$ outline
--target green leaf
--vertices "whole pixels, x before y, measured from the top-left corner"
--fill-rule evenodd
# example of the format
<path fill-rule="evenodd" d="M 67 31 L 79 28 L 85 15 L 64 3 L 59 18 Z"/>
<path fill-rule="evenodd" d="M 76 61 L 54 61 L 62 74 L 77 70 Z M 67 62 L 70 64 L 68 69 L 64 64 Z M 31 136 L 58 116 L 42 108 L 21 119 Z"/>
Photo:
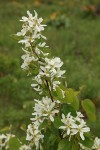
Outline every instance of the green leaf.
<path fill-rule="evenodd" d="M 95 112 L 96 112 L 94 103 L 90 100 L 88 99 L 86 99 L 82 101 L 82 106 L 86 113 L 88 117 L 91 121 L 95 121 L 96 119 L 96 117 Z"/>
<path fill-rule="evenodd" d="M 79 101 L 78 96 L 78 92 L 74 92 L 73 102 L 70 104 L 75 108 L 76 112 L 79 108 Z"/>
<path fill-rule="evenodd" d="M 77 91 L 72 90 L 74 89 L 69 88 L 68 87 L 66 91 L 65 89 L 65 97 L 63 101 L 66 103 L 68 103 L 72 105 L 75 109 L 77 111 L 79 108 L 79 101 L 78 96 L 79 92 Z"/>
<path fill-rule="evenodd" d="M 69 88 L 67 88 L 66 92 L 65 90 L 66 99 L 67 103 L 72 103 L 73 101 L 74 95 L 74 93 L 73 89 Z"/>
<path fill-rule="evenodd" d="M 60 119 L 57 115 L 54 119 L 54 122 L 53 123 L 55 128 L 60 129 L 58 128 L 64 124 L 61 122 L 61 117 Z"/>
<path fill-rule="evenodd" d="M 70 150 L 70 148 L 71 142 L 66 139 L 62 139 L 59 143 L 58 145 L 58 149 L 56 150 Z"/>
<path fill-rule="evenodd" d="M 20 144 L 20 142 L 17 137 L 14 137 L 10 139 L 9 144 L 9 149 L 12 150 L 19 150 Z"/>
<path fill-rule="evenodd" d="M 76 110 L 69 104 L 63 104 L 62 107 L 61 112 L 65 114 L 63 115 L 67 115 L 70 111 L 72 116 L 76 116 Z"/>
<path fill-rule="evenodd" d="M 90 148 L 93 146 L 94 142 L 94 140 L 90 138 L 86 137 L 85 138 L 84 142 L 82 139 L 81 142 L 85 147 Z"/>
<path fill-rule="evenodd" d="M 56 91 L 58 98 L 63 99 L 63 93 L 61 88 L 60 87 L 56 87 Z"/>

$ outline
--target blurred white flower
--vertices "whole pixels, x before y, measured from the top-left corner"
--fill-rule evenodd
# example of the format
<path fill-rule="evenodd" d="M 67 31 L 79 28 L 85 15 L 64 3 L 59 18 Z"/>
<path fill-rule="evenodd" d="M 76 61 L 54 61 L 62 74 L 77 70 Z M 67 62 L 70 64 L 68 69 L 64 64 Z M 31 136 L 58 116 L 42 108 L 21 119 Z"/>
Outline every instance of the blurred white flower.
<path fill-rule="evenodd" d="M 7 136 L 3 134 L 1 134 L 0 137 L 0 149 L 2 150 L 3 148 L 4 146 L 5 148 L 6 142 L 5 143 Z"/>
<path fill-rule="evenodd" d="M 53 89 L 54 90 L 56 90 L 56 86 L 57 88 L 59 84 L 60 86 L 61 82 L 57 81 L 52 81 Z M 50 86 L 50 88 L 51 88 L 51 87 Z"/>
<path fill-rule="evenodd" d="M 31 145 L 24 145 L 26 144 L 22 145 L 19 149 L 20 150 L 32 150 L 30 146 Z"/>
<path fill-rule="evenodd" d="M 36 91 L 40 93 L 38 94 L 42 94 L 43 90 L 41 86 L 42 86 L 43 82 L 40 75 L 38 73 L 38 75 L 34 77 L 33 81 L 35 81 L 35 83 L 31 84 L 32 88 Z"/>
<path fill-rule="evenodd" d="M 23 55 L 21 56 L 23 57 L 21 57 L 24 61 L 22 65 L 21 64 L 21 68 L 25 70 L 29 69 L 29 66 L 32 61 L 37 61 L 38 59 L 31 54 L 32 53 L 27 52 Z"/>
<path fill-rule="evenodd" d="M 80 143 L 79 142 L 80 148 L 80 150 L 92 150 L 92 148 L 88 148 L 83 145 Z"/>
<path fill-rule="evenodd" d="M 43 136 L 38 128 L 38 126 L 36 126 L 33 124 L 29 124 L 28 126 L 27 133 L 26 140 L 31 142 L 31 144 L 36 146 L 36 150 L 39 150 L 40 146 L 40 143 L 43 141 L 44 135 Z"/>
<path fill-rule="evenodd" d="M 84 117 L 82 113 L 81 112 L 77 112 L 77 115 L 75 119 L 76 121 L 80 122 L 83 117 Z"/>
<path fill-rule="evenodd" d="M 26 29 L 26 32 L 31 31 L 32 28 L 34 31 L 41 32 L 43 29 L 44 31 L 44 26 L 45 26 L 47 25 L 43 25 L 41 24 L 43 20 L 42 18 L 38 18 L 38 15 L 36 11 L 34 11 L 35 15 L 34 17 L 28 10 L 27 13 L 28 17 L 23 16 L 21 20 L 19 21 L 22 21 L 24 24 L 23 29 Z M 21 33 L 17 33 L 18 37 L 19 36 L 24 34 L 20 34 L 24 32 L 22 31 Z"/>
<path fill-rule="evenodd" d="M 100 140 L 97 136 L 94 141 L 94 144 L 92 148 L 95 150 L 100 150 Z"/>
<path fill-rule="evenodd" d="M 49 69 L 54 68 L 60 68 L 63 64 L 63 63 L 59 57 L 56 57 L 51 59 L 45 58 L 46 65 L 47 63 L 46 68 L 51 68 Z"/>
<path fill-rule="evenodd" d="M 7 149 L 9 149 L 9 140 L 14 137 L 16 136 L 12 134 L 5 134 L 7 135 L 1 134 L 0 137 L 0 150 Z"/>

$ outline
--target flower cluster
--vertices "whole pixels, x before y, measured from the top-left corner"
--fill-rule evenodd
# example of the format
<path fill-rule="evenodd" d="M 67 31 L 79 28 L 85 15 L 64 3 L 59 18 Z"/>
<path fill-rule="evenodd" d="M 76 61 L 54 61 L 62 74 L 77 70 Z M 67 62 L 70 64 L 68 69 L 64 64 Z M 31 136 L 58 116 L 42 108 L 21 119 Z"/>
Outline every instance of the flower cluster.
<path fill-rule="evenodd" d="M 47 38 L 43 36 L 41 32 L 45 29 L 43 28 L 47 25 L 43 25 L 41 24 L 43 20 L 42 18 L 39 18 L 35 10 L 35 16 L 33 17 L 31 13 L 28 11 L 27 10 L 28 17 L 22 17 L 22 20 L 19 20 L 23 22 L 22 28 L 21 32 L 18 32 L 17 35 L 23 37 L 23 39 L 18 42 L 24 44 L 24 46 L 23 50 L 25 54 L 21 56 L 24 61 L 23 64 L 21 66 L 22 69 L 28 71 L 28 75 L 31 74 L 32 74 L 31 69 L 33 62 L 38 66 L 38 70 L 39 70 L 38 74 L 33 78 L 34 83 L 32 84 L 31 85 L 35 91 L 38 91 L 40 95 L 43 91 L 42 85 L 45 84 L 46 86 L 46 81 L 45 79 L 49 80 L 50 84 L 52 82 L 52 86 L 51 84 L 48 85 L 50 89 L 51 89 L 55 90 L 56 88 L 60 83 L 57 79 L 60 78 L 62 78 L 62 76 L 65 72 L 66 71 L 59 69 L 62 67 L 63 63 L 60 59 L 61 58 L 56 57 L 51 59 L 46 57 L 49 53 L 42 52 L 44 51 L 42 50 L 47 49 L 48 45 L 47 47 L 46 44 L 44 40 Z"/>
<path fill-rule="evenodd" d="M 42 31 L 44 30 L 44 26 L 47 26 L 41 24 L 43 20 L 42 18 L 38 18 L 38 16 L 36 12 L 37 11 L 33 11 L 35 12 L 35 16 L 33 17 L 31 13 L 28 11 L 27 10 L 28 17 L 22 17 L 22 20 L 19 20 L 23 22 L 22 29 L 21 31 L 17 33 L 17 36 L 20 36 L 22 39 L 18 42 L 24 45 L 24 48 L 23 49 L 25 53 L 22 57 L 22 58 L 24 61 L 24 62 L 21 67 L 22 69 L 27 70 L 29 69 L 29 66 L 32 61 L 37 61 L 38 59 L 38 57 L 37 56 L 42 53 L 42 54 L 46 55 L 41 50 L 42 47 L 46 47 L 46 43 L 44 42 L 42 42 L 42 39 L 46 39 L 46 37 L 45 37 L 41 34 L 41 30 Z M 39 44 L 36 44 L 39 39 L 41 41 L 37 43 Z M 34 50 L 34 54 L 33 52 Z"/>
<path fill-rule="evenodd" d="M 40 23 L 44 20 L 42 18 L 38 18 L 38 15 L 35 10 L 34 13 L 35 11 L 35 16 L 33 17 L 31 13 L 28 11 L 27 12 L 28 17 L 23 16 L 21 21 L 23 22 L 22 28 L 21 32 L 19 32 L 18 31 L 17 36 L 22 36 L 25 38 L 21 40 L 20 39 L 19 43 L 25 44 L 26 49 L 27 47 L 31 47 L 31 43 L 35 41 L 37 39 L 41 39 L 39 38 L 47 39 L 41 34 L 41 30 L 42 31 L 44 30 L 44 26 L 45 26 L 47 25 L 43 25 Z"/>
<path fill-rule="evenodd" d="M 24 70 L 28 70 L 29 69 L 29 65 L 33 62 L 37 61 L 38 59 L 33 55 L 32 54 L 32 53 L 27 52 L 29 51 L 24 50 L 25 54 L 21 56 L 23 57 L 20 57 L 24 60 L 23 65 L 22 63 L 21 68 Z"/>
<path fill-rule="evenodd" d="M 2 148 L 9 149 L 9 140 L 14 137 L 15 137 L 15 135 L 9 134 L 3 135 L 5 134 L 1 134 L 0 137 L 0 150 L 4 149 Z"/>
<path fill-rule="evenodd" d="M 94 150 L 100 150 L 100 140 L 97 136 L 94 141 L 94 144 L 92 148 Z"/>
<path fill-rule="evenodd" d="M 61 102 L 57 101 L 52 102 L 52 100 L 46 96 L 47 97 L 43 97 L 41 101 L 39 100 L 35 100 L 36 104 L 35 102 L 34 113 L 31 114 L 34 116 L 36 116 L 30 120 L 34 121 L 32 122 L 38 124 L 44 121 L 45 119 L 50 120 L 53 122 L 54 120 L 55 113 L 56 115 L 59 111 L 57 107 L 57 103 L 58 104 Z"/>
<path fill-rule="evenodd" d="M 44 135 L 43 136 L 38 128 L 39 127 L 33 124 L 29 124 L 28 126 L 27 133 L 26 140 L 30 142 L 30 143 L 29 147 L 33 147 L 35 144 L 36 150 L 40 148 L 41 147 L 40 143 L 43 141 Z"/>
<path fill-rule="evenodd" d="M 87 127 L 86 122 L 82 119 L 83 115 L 79 112 L 77 112 L 77 116 L 75 117 L 72 116 L 71 113 L 68 113 L 68 114 L 66 117 L 63 113 L 62 116 L 61 122 L 62 121 L 64 125 L 59 127 L 59 129 L 65 130 L 64 131 L 63 137 L 69 136 L 69 138 L 70 136 L 69 141 L 72 135 L 80 134 L 79 135 L 82 140 L 84 140 L 85 139 L 84 134 L 85 132 L 89 132 L 91 130 L 89 129 L 91 128 Z"/>

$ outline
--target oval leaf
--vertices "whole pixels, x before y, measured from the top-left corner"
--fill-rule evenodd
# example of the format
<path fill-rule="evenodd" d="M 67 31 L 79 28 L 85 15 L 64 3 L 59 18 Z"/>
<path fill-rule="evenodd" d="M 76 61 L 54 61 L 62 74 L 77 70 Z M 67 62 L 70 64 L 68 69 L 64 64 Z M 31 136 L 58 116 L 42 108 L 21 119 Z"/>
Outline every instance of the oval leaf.
<path fill-rule="evenodd" d="M 60 129 L 58 128 L 64 124 L 61 122 L 61 117 L 60 119 L 57 115 L 54 119 L 54 122 L 53 123 L 55 128 Z"/>
<path fill-rule="evenodd" d="M 94 103 L 90 100 L 88 99 L 86 99 L 82 101 L 82 106 L 86 113 L 88 117 L 91 121 L 95 121 L 96 119 L 96 117 L 95 112 L 96 112 Z"/>

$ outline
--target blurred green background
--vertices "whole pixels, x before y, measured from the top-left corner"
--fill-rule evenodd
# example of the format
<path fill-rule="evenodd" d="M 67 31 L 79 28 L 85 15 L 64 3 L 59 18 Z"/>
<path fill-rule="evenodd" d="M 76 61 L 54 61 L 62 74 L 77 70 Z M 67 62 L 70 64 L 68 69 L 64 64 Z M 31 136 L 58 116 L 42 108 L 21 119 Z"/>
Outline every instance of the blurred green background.
<path fill-rule="evenodd" d="M 77 90 L 81 89 L 81 99 L 88 98 L 92 99 L 96 106 L 97 110 L 97 121 L 93 123 L 88 121 L 92 131 L 95 135 L 100 136 L 100 73 L 100 12 L 100 4 L 99 0 L 72 0 L 74 1 L 66 0 L 0 0 L 0 131 L 3 127 L 7 127 L 11 126 L 12 133 L 17 133 L 17 135 L 24 135 L 24 133 L 21 129 L 24 122 L 27 126 L 31 121 L 30 120 L 31 114 L 33 110 L 32 106 L 34 102 L 34 100 L 37 96 L 32 89 L 30 85 L 32 81 L 31 82 L 31 78 L 27 77 L 26 73 L 22 71 L 20 67 L 22 62 L 21 57 L 22 54 L 21 45 L 17 44 L 16 40 L 12 38 L 12 34 L 14 34 L 21 30 L 21 24 L 18 20 L 22 18 L 21 17 L 26 15 L 26 11 L 29 10 L 34 14 L 34 8 L 39 14 L 39 16 L 44 18 L 44 23 L 48 24 L 48 26 L 44 32 L 44 35 L 48 38 L 47 43 L 50 47 L 52 56 L 57 56 L 61 58 L 64 62 L 64 68 L 66 71 L 66 78 L 68 86 Z"/>

